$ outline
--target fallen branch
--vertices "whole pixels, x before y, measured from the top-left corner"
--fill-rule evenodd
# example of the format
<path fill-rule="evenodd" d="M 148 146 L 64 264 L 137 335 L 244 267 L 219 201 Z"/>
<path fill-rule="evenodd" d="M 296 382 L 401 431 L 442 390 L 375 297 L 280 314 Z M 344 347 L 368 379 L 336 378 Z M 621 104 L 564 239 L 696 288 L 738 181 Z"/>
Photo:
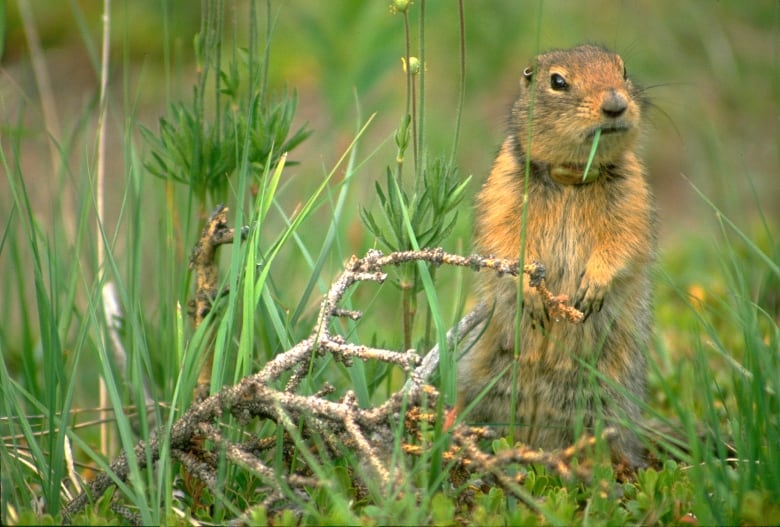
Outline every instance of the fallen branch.
<path fill-rule="evenodd" d="M 356 453 L 366 469 L 350 471 L 354 488 L 364 488 L 377 482 L 385 491 L 398 482 L 398 469 L 390 466 L 390 454 L 398 445 L 398 416 L 404 416 L 405 434 L 400 444 L 405 453 L 413 455 L 426 440 L 420 431 L 431 430 L 440 393 L 426 382 L 439 359 L 435 348 L 422 360 L 413 349 L 400 352 L 347 342 L 341 335 L 333 333 L 334 321 L 342 316 L 360 320 L 362 312 L 344 310 L 339 305 L 348 290 L 362 281 L 383 282 L 387 277 L 385 267 L 416 261 L 437 265 L 463 266 L 517 276 L 521 271 L 515 261 L 475 256 L 463 257 L 435 249 L 387 254 L 372 250 L 362 258 L 352 257 L 323 298 L 317 320 L 310 336 L 266 363 L 258 372 L 195 403 L 168 429 L 160 428 L 134 447 L 134 456 L 141 469 L 159 460 L 164 443 L 171 449 L 172 457 L 186 467 L 188 474 L 216 493 L 226 495 L 224 489 L 217 489 L 219 452 L 226 460 L 247 470 L 259 481 L 256 491 L 260 504 L 291 503 L 291 493 L 299 500 L 308 488 L 332 484 L 318 479 L 316 467 L 344 454 L 345 448 Z M 354 394 L 348 391 L 337 401 L 326 397 L 334 390 L 327 385 L 313 395 L 296 393 L 310 361 L 326 353 L 347 364 L 355 358 L 397 365 L 410 375 L 407 384 L 377 407 L 359 408 Z M 452 480 L 482 473 L 492 474 L 496 482 L 511 493 L 518 494 L 518 480 L 509 473 L 509 464 L 541 463 L 565 478 L 588 477 L 588 469 L 572 467 L 571 458 L 585 446 L 579 444 L 562 453 L 542 453 L 518 448 L 492 456 L 479 449 L 477 441 L 487 435 L 487 430 L 458 424 L 448 431 L 453 441 L 444 458 L 452 465 Z M 270 437 L 252 437 L 250 441 L 239 442 L 225 432 L 226 424 L 220 420 L 229 414 L 244 428 L 255 419 L 273 422 L 284 431 L 283 452 L 297 452 L 296 463 L 280 471 L 264 459 L 272 459 L 278 444 L 275 431 Z M 91 500 L 97 500 L 111 487 L 128 480 L 130 472 L 126 451 L 111 463 L 109 471 L 99 474 L 81 494 L 64 507 L 62 516 L 67 521 Z M 487 317 L 487 308 L 480 306 L 462 320 L 449 336 L 455 343 L 472 334 Z M 561 302 L 544 288 L 544 268 L 536 262 L 522 267 L 532 283 L 550 302 Z M 232 230 L 228 229 L 220 209 L 209 222 L 215 228 L 203 230 L 222 244 L 232 240 Z M 213 248 L 220 244 L 200 242 L 192 260 L 214 264 Z M 209 288 L 196 299 L 196 317 L 209 309 L 217 290 Z M 216 282 L 210 271 L 197 276 L 207 286 Z M 276 387 L 284 374 L 290 375 L 283 389 Z M 244 511 L 245 518 L 257 504 Z"/>

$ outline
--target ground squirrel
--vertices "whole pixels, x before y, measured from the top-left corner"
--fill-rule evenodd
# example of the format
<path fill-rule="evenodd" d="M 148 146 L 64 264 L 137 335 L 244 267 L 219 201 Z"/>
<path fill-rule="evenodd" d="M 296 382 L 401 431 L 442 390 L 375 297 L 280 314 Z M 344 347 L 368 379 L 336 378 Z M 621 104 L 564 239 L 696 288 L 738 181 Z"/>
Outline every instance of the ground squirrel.
<path fill-rule="evenodd" d="M 642 90 L 630 81 L 621 57 L 598 46 L 587 45 L 540 54 L 522 74 L 520 94 L 511 110 L 509 132 L 476 202 L 476 246 L 479 253 L 514 259 L 520 256 L 525 201 L 525 262 L 538 261 L 546 267 L 546 285 L 551 292 L 565 295 L 587 316 L 582 324 L 551 319 L 538 292 L 523 277 L 522 308 L 516 350 L 517 278 L 482 272 L 477 292 L 492 311 L 492 319 L 476 346 L 460 360 L 458 406 L 461 410 L 478 401 L 466 419 L 472 422 L 510 424 L 512 402 L 516 401 L 515 439 L 537 448 L 552 449 L 569 446 L 580 433 L 601 425 L 615 425 L 619 436 L 612 442 L 614 458 L 634 466 L 643 465 L 640 440 L 622 424 L 638 421 L 646 387 L 646 356 L 651 324 L 650 271 L 656 244 L 653 201 L 636 149 L 646 103 Z M 601 136 L 588 174 L 584 174 L 597 130 Z M 512 365 L 517 355 L 516 373 Z"/>

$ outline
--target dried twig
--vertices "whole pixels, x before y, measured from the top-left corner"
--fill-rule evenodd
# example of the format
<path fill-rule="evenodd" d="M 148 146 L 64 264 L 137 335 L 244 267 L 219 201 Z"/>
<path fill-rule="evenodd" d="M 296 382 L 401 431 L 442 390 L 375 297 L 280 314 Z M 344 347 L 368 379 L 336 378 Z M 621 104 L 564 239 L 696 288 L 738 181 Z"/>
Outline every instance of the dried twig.
<path fill-rule="evenodd" d="M 326 465 L 330 457 L 343 455 L 345 448 L 356 452 L 368 470 L 352 470 L 354 489 L 366 488 L 378 478 L 384 488 L 395 483 L 397 471 L 389 467 L 389 453 L 396 449 L 399 417 L 404 419 L 406 435 L 400 444 L 408 455 L 416 454 L 425 440 L 422 430 L 432 428 L 436 415 L 427 408 L 435 408 L 439 395 L 435 388 L 425 383 L 438 360 L 430 354 L 423 360 L 412 350 L 400 352 L 351 343 L 333 332 L 334 320 L 346 316 L 356 320 L 363 315 L 357 311 L 347 311 L 338 306 L 348 290 L 363 281 L 383 282 L 387 276 L 384 267 L 418 260 L 434 265 L 456 265 L 518 276 L 521 271 L 515 261 L 475 256 L 463 257 L 444 253 L 440 248 L 387 254 L 372 250 L 363 258 L 352 257 L 323 298 L 317 322 L 310 336 L 266 363 L 260 371 L 193 404 L 168 430 L 161 428 L 134 447 L 135 458 L 142 469 L 159 460 L 165 434 L 174 459 L 183 464 L 190 475 L 218 494 L 226 495 L 223 489 L 216 489 L 218 452 L 223 452 L 227 461 L 248 470 L 259 482 L 256 489 L 259 503 L 288 505 L 306 495 L 304 489 L 330 483 L 317 480 L 315 467 Z M 398 365 L 411 376 L 406 385 L 378 407 L 360 408 L 353 393 L 347 392 L 339 401 L 326 398 L 333 390 L 329 385 L 313 395 L 297 393 L 305 368 L 315 357 L 326 353 L 347 364 L 355 357 Z M 573 468 L 570 459 L 588 445 L 580 443 L 561 453 L 543 453 L 521 448 L 491 455 L 479 450 L 477 441 L 488 433 L 484 429 L 458 424 L 451 429 L 452 445 L 444 457 L 452 466 L 453 481 L 474 474 L 489 474 L 510 493 L 517 493 L 518 480 L 507 471 L 510 464 L 542 463 L 565 478 L 589 476 L 586 468 Z M 191 259 L 197 270 L 198 290 L 194 312 L 196 321 L 202 321 L 217 293 L 214 256 L 216 246 L 232 241 L 233 231 L 227 227 L 224 207 L 213 214 Z M 238 442 L 219 420 L 228 413 L 243 427 L 256 419 L 273 421 L 285 431 L 281 446 L 286 460 L 294 450 L 296 462 L 281 472 L 265 459 L 273 460 L 274 447 L 279 444 L 275 431 L 271 437 L 254 437 L 249 441 Z M 127 481 L 130 472 L 127 454 L 123 452 L 110 466 L 110 472 L 98 474 L 85 491 L 64 507 L 66 520 L 119 481 Z M 484 319 L 487 310 L 483 305 L 464 318 L 450 336 L 455 343 L 472 334 Z M 522 269 L 548 301 L 560 303 L 560 298 L 544 292 L 544 267 L 533 262 Z M 290 375 L 283 389 L 276 387 L 282 375 Z M 251 507 L 241 516 L 247 518 Z"/>
<path fill-rule="evenodd" d="M 223 205 L 219 205 L 209 218 L 191 255 L 189 267 L 195 270 L 196 290 L 194 298 L 188 305 L 189 313 L 195 327 L 199 326 L 210 312 L 214 303 L 219 295 L 218 282 L 218 263 L 216 259 L 216 251 L 222 245 L 232 243 L 234 239 L 234 229 L 228 226 L 227 213 L 229 209 Z M 200 372 L 195 390 L 195 400 L 201 400 L 208 396 L 212 367 L 212 358 L 210 352 Z M 242 238 L 248 233 L 248 226 L 241 230 Z"/>

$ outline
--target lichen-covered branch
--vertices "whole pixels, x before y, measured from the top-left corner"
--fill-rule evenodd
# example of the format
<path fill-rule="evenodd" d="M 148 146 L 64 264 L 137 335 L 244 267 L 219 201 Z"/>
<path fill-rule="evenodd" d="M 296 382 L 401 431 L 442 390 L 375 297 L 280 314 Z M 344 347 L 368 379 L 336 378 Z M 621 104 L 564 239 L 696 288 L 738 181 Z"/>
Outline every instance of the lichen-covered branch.
<path fill-rule="evenodd" d="M 234 229 L 228 226 L 227 213 L 229 209 L 225 206 L 219 205 L 209 218 L 191 254 L 189 265 L 195 272 L 196 290 L 194 299 L 190 306 L 190 311 L 195 327 L 199 326 L 208 314 L 218 294 L 218 263 L 216 257 L 217 249 L 222 245 L 234 242 Z"/>
<path fill-rule="evenodd" d="M 222 245 L 232 243 L 235 236 L 234 229 L 229 227 L 227 217 L 228 208 L 219 204 L 208 220 L 191 255 L 189 265 L 195 272 L 196 289 L 194 297 L 188 305 L 190 316 L 196 329 L 203 322 L 212 309 L 214 303 L 219 295 L 217 249 Z M 212 368 L 212 355 L 210 350 L 201 369 L 195 389 L 195 400 L 202 400 L 208 395 Z M 248 227 L 241 230 L 242 237 L 247 235 Z"/>
<path fill-rule="evenodd" d="M 453 265 L 517 276 L 521 272 L 529 275 L 532 285 L 564 311 L 568 306 L 544 289 L 544 267 L 533 262 L 520 269 L 516 261 L 477 256 L 461 257 L 436 249 L 385 254 L 372 250 L 362 258 L 352 257 L 323 297 L 316 323 L 308 337 L 266 363 L 260 371 L 193 404 L 169 429 L 159 427 L 146 442 L 140 441 L 134 448 L 134 456 L 142 469 L 159 460 L 165 443 L 169 445 L 171 456 L 186 468 L 189 476 L 220 495 L 229 495 L 217 486 L 219 456 L 252 474 L 258 482 L 254 493 L 259 499 L 244 511 L 244 518 L 259 504 L 289 504 L 306 496 L 305 489 L 331 483 L 320 480 L 317 469 L 348 450 L 356 454 L 362 465 L 349 473 L 355 489 L 366 488 L 378 481 L 383 489 L 395 484 L 399 469 L 389 466 L 393 451 L 400 446 L 405 455 L 419 455 L 427 436 L 421 431 L 434 429 L 439 392 L 427 382 L 439 358 L 434 349 L 422 360 L 414 350 L 394 351 L 349 341 L 334 332 L 339 318 L 361 319 L 362 313 L 339 306 L 349 289 L 362 282 L 383 282 L 386 278 L 385 267 L 410 262 L 424 262 L 430 265 Z M 570 460 L 587 445 L 578 443 L 569 450 L 557 453 L 546 453 L 517 448 L 491 455 L 479 449 L 478 441 L 490 432 L 458 423 L 445 433 L 451 434 L 451 445 L 444 455 L 454 481 L 474 475 L 490 475 L 510 493 L 518 493 L 518 479 L 508 470 L 509 465 L 542 464 L 565 478 L 589 476 L 585 465 L 573 466 Z M 347 364 L 355 358 L 397 365 L 409 375 L 406 385 L 377 406 L 361 408 L 351 390 L 335 399 L 332 386 L 325 385 L 315 394 L 299 393 L 310 362 L 325 354 Z M 232 241 L 233 231 L 227 227 L 224 207 L 213 214 L 192 257 L 199 289 L 195 303 L 195 321 L 202 321 L 217 293 L 215 247 Z M 127 481 L 130 473 L 125 452 L 110 464 L 110 471 L 97 476 L 84 492 L 64 507 L 66 521 L 119 481 Z M 482 305 L 465 317 L 447 336 L 454 343 L 475 339 L 489 309 Z M 278 468 L 279 453 L 286 463 L 283 471 Z M 254 435 L 260 430 L 273 430 L 269 436 Z M 223 417 L 233 417 L 232 424 Z"/>

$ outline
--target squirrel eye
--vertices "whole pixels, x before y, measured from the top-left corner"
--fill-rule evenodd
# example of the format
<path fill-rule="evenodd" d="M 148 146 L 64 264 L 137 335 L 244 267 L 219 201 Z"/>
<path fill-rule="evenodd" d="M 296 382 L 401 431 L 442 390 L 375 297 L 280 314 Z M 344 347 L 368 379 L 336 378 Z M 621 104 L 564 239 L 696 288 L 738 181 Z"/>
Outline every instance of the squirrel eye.
<path fill-rule="evenodd" d="M 566 90 L 569 86 L 567 82 L 564 77 L 557 73 L 553 73 L 550 78 L 550 83 L 552 89 L 557 91 Z"/>

